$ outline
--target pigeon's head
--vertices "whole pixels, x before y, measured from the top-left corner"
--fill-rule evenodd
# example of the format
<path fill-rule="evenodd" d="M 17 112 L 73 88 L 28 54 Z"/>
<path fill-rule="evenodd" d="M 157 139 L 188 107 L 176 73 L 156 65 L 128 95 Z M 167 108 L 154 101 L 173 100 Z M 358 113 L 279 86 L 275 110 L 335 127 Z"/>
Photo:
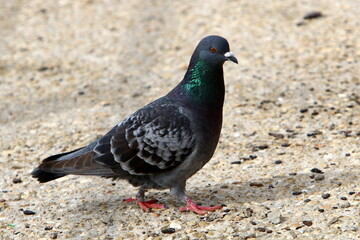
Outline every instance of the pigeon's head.
<path fill-rule="evenodd" d="M 211 65 L 213 66 L 217 66 L 222 65 L 225 61 L 229 60 L 235 63 L 239 63 L 238 62 L 236 58 L 232 52 L 230 52 L 228 41 L 224 38 L 220 36 L 212 35 L 204 38 L 200 41 L 194 52 L 193 58 L 199 58 Z"/>

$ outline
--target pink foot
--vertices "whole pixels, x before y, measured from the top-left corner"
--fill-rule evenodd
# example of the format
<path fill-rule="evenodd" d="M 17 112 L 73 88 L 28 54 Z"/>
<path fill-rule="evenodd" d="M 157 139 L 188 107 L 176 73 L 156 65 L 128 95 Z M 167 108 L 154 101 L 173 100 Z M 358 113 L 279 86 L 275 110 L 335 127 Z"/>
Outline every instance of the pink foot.
<path fill-rule="evenodd" d="M 137 199 L 133 198 L 129 198 L 124 200 L 125 203 L 129 203 L 135 201 L 136 201 L 137 205 L 146 212 L 150 212 L 151 209 L 161 209 L 166 208 L 163 205 L 159 204 L 157 204 L 157 200 L 156 199 L 145 201 L 137 201 Z"/>
<path fill-rule="evenodd" d="M 187 198 L 185 200 L 187 205 L 185 207 L 181 207 L 180 210 L 181 212 L 186 211 L 191 211 L 198 214 L 203 215 L 206 213 L 203 211 L 214 211 L 218 209 L 220 209 L 223 207 L 220 205 L 210 207 L 200 206 L 196 205 L 191 199 Z"/>

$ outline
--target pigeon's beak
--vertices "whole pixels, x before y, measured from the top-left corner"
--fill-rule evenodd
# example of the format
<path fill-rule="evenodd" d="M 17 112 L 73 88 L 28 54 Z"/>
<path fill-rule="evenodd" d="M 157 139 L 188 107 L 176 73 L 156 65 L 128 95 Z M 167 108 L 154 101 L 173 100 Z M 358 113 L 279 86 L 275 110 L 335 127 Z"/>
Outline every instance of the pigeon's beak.
<path fill-rule="evenodd" d="M 232 52 L 227 52 L 223 55 L 228 59 L 226 60 L 229 60 L 237 64 L 238 64 L 238 61 Z"/>

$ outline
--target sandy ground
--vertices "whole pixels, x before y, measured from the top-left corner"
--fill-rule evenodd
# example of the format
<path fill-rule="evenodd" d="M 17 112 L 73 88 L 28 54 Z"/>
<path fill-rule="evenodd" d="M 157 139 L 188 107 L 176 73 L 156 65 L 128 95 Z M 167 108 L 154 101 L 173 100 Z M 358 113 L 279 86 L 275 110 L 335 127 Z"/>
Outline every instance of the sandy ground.
<path fill-rule="evenodd" d="M 360 239 L 360 233 L 360 63 L 360 2 L 352 0 L 284 1 L 247 0 L 209 1 L 109 1 L 84 0 L 78 1 L 0 0 L 0 239 L 256 239 Z M 177 211 L 182 204 L 165 191 L 150 191 L 147 197 L 160 199 L 169 209 L 144 213 L 133 204 L 124 204 L 122 200 L 135 195 L 136 189 L 122 181 L 114 183 L 107 179 L 71 176 L 45 184 L 39 184 L 28 174 L 42 159 L 50 155 L 83 146 L 103 134 L 119 121 L 147 103 L 166 93 L 182 79 L 193 49 L 201 38 L 211 34 L 217 34 L 227 37 L 240 65 L 226 63 L 224 68 L 227 91 L 222 136 L 214 157 L 204 168 L 188 181 L 188 193 L 197 202 L 205 204 L 225 204 L 224 209 L 201 216 Z M 323 17 L 303 21 L 303 16 L 313 10 L 322 11 Z M 175 233 L 165 233 L 167 228 L 172 228 Z"/>

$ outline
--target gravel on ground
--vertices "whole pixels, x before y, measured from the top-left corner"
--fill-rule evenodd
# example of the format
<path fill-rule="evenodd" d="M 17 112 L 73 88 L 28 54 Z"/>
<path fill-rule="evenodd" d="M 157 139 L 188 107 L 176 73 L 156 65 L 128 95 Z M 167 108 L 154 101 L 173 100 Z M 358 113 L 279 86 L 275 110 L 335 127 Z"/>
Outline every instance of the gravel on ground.
<path fill-rule="evenodd" d="M 0 239 L 147 239 L 151 240 L 168 239 L 360 239 L 360 37 L 359 0 L 302 0 L 267 1 L 261 0 L 159 1 L 120 1 L 70 0 L 48 1 L 0 0 Z M 115 124 L 142 106 L 168 92 L 181 80 L 193 50 L 201 38 L 211 34 L 217 34 L 226 37 L 240 64 L 225 64 L 226 98 L 224 109 L 224 122 L 220 142 L 213 158 L 206 166 L 188 181 L 188 194 L 197 202 L 205 204 L 225 204 L 224 209 L 201 216 L 177 211 L 183 204 L 165 191 L 148 191 L 147 198 L 158 198 L 168 209 L 144 213 L 134 204 L 124 204 L 123 199 L 133 197 L 137 190 L 124 181 L 113 182 L 103 178 L 70 176 L 40 185 L 29 173 L 47 156 L 83 146 L 105 133 Z"/>

